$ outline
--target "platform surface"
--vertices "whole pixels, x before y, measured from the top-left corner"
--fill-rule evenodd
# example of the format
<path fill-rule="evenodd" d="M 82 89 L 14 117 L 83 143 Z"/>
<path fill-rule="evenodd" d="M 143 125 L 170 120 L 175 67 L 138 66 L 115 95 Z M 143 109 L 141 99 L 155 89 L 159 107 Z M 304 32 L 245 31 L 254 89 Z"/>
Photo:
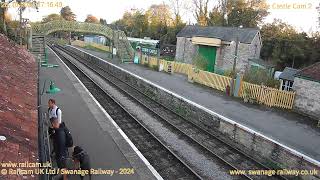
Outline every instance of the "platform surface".
<path fill-rule="evenodd" d="M 119 60 L 115 59 L 109 59 L 107 54 L 77 47 L 77 48 L 113 63 L 135 74 L 169 90 L 194 102 L 203 106 L 232 120 L 248 127 L 308 156 L 320 162 L 320 128 L 316 127 L 317 123 L 316 121 L 296 113 L 290 111 L 267 107 L 262 105 L 252 105 L 231 97 L 226 96 L 224 93 L 213 89 L 195 84 L 189 83 L 186 76 L 178 74 L 169 75 L 169 74 L 162 72 L 158 72 L 141 65 L 131 64 L 121 64 Z"/>
<path fill-rule="evenodd" d="M 73 136 L 74 145 L 79 145 L 85 149 L 90 156 L 92 168 L 97 169 L 99 168 L 104 169 L 118 170 L 121 168 L 134 168 L 135 172 L 133 175 L 129 175 L 97 176 L 94 177 L 95 180 L 116 179 L 155 179 L 149 168 L 145 164 L 131 148 L 108 118 L 85 89 L 74 76 L 66 67 L 55 55 L 50 49 L 49 52 L 49 63 L 60 65 L 56 68 L 48 68 L 42 67 L 40 73 L 40 89 L 42 89 L 44 85 L 44 81 L 47 80 L 45 89 L 48 89 L 49 85 L 49 80 L 53 80 L 55 83 L 62 91 L 54 95 L 48 94 L 44 94 L 42 97 L 42 109 L 46 109 L 48 100 L 50 98 L 54 98 L 57 104 L 62 111 L 62 119 L 66 124 Z"/>

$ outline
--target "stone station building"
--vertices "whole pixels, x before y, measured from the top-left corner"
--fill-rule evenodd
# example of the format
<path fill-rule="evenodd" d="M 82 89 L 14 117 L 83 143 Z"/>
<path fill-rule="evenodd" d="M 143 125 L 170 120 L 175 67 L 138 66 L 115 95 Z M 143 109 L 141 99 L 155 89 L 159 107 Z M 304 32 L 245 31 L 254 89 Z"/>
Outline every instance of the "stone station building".
<path fill-rule="evenodd" d="M 259 29 L 253 28 L 220 27 L 216 26 L 206 27 L 194 26 L 188 25 L 181 30 L 177 35 L 176 55 L 175 57 L 177 61 L 190 64 L 192 63 L 194 57 L 198 54 L 202 55 L 208 62 L 207 70 L 211 72 L 216 72 L 219 70 L 227 70 L 232 69 L 233 65 L 236 43 L 237 35 L 239 40 L 238 53 L 236 68 L 238 70 L 244 71 L 250 68 L 249 59 L 259 59 L 262 45 L 261 37 Z"/>

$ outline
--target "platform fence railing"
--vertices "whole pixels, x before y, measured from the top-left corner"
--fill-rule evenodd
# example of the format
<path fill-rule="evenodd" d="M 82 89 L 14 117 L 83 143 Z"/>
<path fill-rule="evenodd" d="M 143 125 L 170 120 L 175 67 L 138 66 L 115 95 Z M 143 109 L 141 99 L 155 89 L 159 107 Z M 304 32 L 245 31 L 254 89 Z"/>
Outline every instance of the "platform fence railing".
<path fill-rule="evenodd" d="M 42 101 L 43 89 L 40 89 L 40 78 L 41 58 L 38 58 L 38 81 L 37 92 L 38 96 L 37 100 L 38 110 L 38 147 L 39 163 L 43 164 L 48 162 L 52 164 L 51 162 L 50 151 L 50 147 L 48 129 L 48 121 L 47 116 L 42 106 Z M 51 180 L 51 176 L 48 174 L 42 174 L 37 178 L 40 180 Z"/>
<path fill-rule="evenodd" d="M 248 98 L 254 100 L 256 103 L 265 105 L 271 107 L 275 107 L 287 109 L 292 109 L 294 104 L 295 92 L 285 91 L 261 85 L 253 84 L 245 81 L 241 81 L 238 96 L 244 99 Z M 174 73 L 178 73 L 183 74 L 188 76 L 188 79 L 192 79 L 193 82 L 207 86 L 217 90 L 226 92 L 228 86 L 231 87 L 232 78 L 222 75 L 215 73 L 210 72 L 197 69 L 193 65 L 179 62 L 175 61 L 168 61 L 163 59 L 159 59 L 160 66 L 162 67 L 161 71 L 168 72 L 169 66 L 171 64 Z M 140 63 L 148 67 L 155 69 L 157 68 L 157 63 L 158 59 L 155 57 L 142 54 L 141 58 Z"/>

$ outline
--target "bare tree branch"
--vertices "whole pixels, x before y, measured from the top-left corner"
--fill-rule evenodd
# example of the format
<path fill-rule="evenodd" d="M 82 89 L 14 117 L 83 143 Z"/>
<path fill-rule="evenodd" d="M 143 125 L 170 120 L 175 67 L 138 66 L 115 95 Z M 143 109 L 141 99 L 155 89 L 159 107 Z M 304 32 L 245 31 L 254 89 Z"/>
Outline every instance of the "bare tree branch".
<path fill-rule="evenodd" d="M 209 12 L 208 5 L 210 0 L 192 0 L 193 5 L 194 9 L 194 15 L 199 24 L 203 25 L 207 25 L 208 13 Z"/>

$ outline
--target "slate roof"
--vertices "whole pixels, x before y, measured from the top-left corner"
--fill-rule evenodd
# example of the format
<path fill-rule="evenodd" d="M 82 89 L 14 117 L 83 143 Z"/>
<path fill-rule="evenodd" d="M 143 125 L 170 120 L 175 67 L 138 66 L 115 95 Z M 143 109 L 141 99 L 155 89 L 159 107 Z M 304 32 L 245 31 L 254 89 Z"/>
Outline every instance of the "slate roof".
<path fill-rule="evenodd" d="M 260 65 L 265 67 L 266 68 L 271 68 L 276 66 L 273 62 L 269 61 L 266 61 L 262 59 L 251 58 L 247 59 L 251 62 L 253 62 Z"/>
<path fill-rule="evenodd" d="M 320 82 L 320 62 L 318 62 L 314 64 L 305 68 L 304 68 L 297 73 L 296 76 L 298 77 L 302 77 L 315 81 Z"/>
<path fill-rule="evenodd" d="M 38 146 L 37 101 L 37 63 L 31 54 L 23 48 L 9 41 L 4 35 L 0 34 L 0 136 L 5 136 L 7 140 L 3 141 L 0 140 L 0 162 L 23 162 L 27 161 L 32 162 L 37 162 L 38 154 Z M 0 175 L 0 179 L 37 179 L 37 176 L 31 177 L 28 175 Z"/>
<path fill-rule="evenodd" d="M 256 35 L 259 31 L 259 29 L 255 28 L 242 28 L 230 27 L 212 26 L 202 27 L 204 26 L 200 26 L 186 25 L 177 35 L 177 37 L 189 37 L 189 38 L 194 36 L 201 37 L 207 37 L 216 38 L 220 39 L 224 41 L 232 41 L 236 40 L 236 36 L 238 32 L 239 34 L 239 41 L 242 43 L 250 44 Z"/>
<path fill-rule="evenodd" d="M 280 73 L 279 79 L 289 80 L 290 81 L 294 81 L 294 76 L 299 70 L 292 68 L 288 67 L 287 66 L 281 74 Z"/>

